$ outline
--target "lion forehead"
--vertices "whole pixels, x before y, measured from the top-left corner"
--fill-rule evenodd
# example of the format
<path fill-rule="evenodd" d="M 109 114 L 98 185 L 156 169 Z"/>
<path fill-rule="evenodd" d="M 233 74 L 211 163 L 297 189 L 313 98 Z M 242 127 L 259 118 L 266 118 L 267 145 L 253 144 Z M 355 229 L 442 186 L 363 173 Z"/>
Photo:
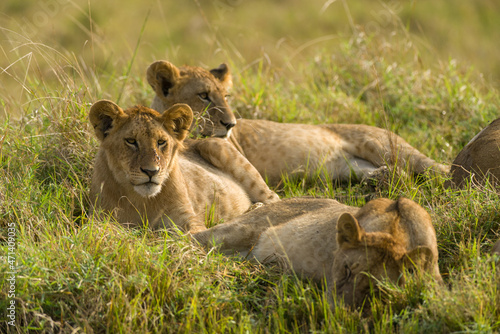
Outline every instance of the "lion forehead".
<path fill-rule="evenodd" d="M 184 66 L 179 68 L 180 70 L 180 74 L 181 78 L 191 78 L 197 80 L 201 80 L 206 79 L 211 82 L 217 85 L 217 80 L 210 71 L 207 70 L 203 68 L 195 66 Z"/>
<path fill-rule="evenodd" d="M 146 139 L 155 139 L 159 138 L 168 137 L 168 132 L 164 128 L 157 120 L 150 116 L 144 115 L 134 115 L 128 118 L 124 123 L 119 126 L 113 134 L 116 137 L 120 139 L 137 139 L 141 138 Z"/>
<path fill-rule="evenodd" d="M 197 71 L 191 71 L 182 75 L 181 73 L 181 78 L 179 80 L 179 89 L 184 93 L 194 93 L 196 94 L 204 92 L 220 93 L 221 94 L 225 92 L 226 90 L 222 84 L 209 72 L 201 68 Z"/>

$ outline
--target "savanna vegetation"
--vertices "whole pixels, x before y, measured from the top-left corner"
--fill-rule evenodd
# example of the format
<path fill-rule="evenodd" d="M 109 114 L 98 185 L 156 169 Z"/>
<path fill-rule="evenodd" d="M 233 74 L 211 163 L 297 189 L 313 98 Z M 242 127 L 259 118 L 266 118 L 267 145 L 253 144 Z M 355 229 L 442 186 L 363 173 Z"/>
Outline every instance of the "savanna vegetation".
<path fill-rule="evenodd" d="M 233 71 L 234 86 L 230 103 L 238 116 L 288 122 L 323 123 L 327 122 L 362 123 L 391 129 L 427 155 L 440 162 L 450 163 L 463 146 L 483 127 L 498 116 L 500 5 L 493 1 L 456 2 L 418 1 L 272 1 L 229 0 L 168 2 L 32 0 L 4 0 L 0 5 L 0 274 L 0 333 L 66 333 L 233 332 L 240 333 L 403 332 L 500 332 L 500 271 L 488 252 L 500 235 L 499 194 L 490 186 L 454 190 L 443 187 L 446 177 L 422 178 L 395 171 L 386 182 L 364 184 L 325 182 L 323 178 L 291 179 L 285 176 L 278 192 L 281 197 L 310 195 L 337 199 L 343 203 L 360 206 L 371 197 L 408 197 L 420 203 L 432 216 L 439 243 L 440 268 L 446 285 L 439 286 L 428 280 L 409 277 L 405 288 L 382 282 L 383 294 L 374 297 L 369 318 L 339 305 L 331 311 L 321 287 L 275 270 L 202 250 L 175 232 L 124 229 L 111 220 L 98 219 L 89 214 L 88 190 L 93 158 L 98 146 L 87 118 L 90 104 L 104 97 L 125 106 L 150 103 L 154 93 L 145 80 L 145 68 L 156 59 L 166 59 L 175 63 L 214 67 L 225 61 Z M 15 299 L 10 296 L 8 253 L 15 254 Z M 8 325 L 8 306 L 15 300 L 15 326 Z M 9 247 L 8 228 L 15 222 L 15 248 Z"/>

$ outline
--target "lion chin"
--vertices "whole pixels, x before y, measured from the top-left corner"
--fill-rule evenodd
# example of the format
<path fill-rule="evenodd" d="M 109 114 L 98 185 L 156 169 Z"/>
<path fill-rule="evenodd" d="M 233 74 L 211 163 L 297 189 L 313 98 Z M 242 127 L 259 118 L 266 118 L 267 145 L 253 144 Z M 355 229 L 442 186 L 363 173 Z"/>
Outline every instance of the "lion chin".
<path fill-rule="evenodd" d="M 161 189 L 161 185 L 155 183 L 149 182 L 144 184 L 134 186 L 134 190 L 140 195 L 143 197 L 148 198 L 153 197 L 160 193 Z"/>
<path fill-rule="evenodd" d="M 226 131 L 222 131 L 220 130 L 216 132 L 215 130 L 201 131 L 199 133 L 199 137 L 203 138 L 216 137 L 214 138 L 228 139 L 231 135 L 231 133 L 232 129 L 230 129 Z"/>

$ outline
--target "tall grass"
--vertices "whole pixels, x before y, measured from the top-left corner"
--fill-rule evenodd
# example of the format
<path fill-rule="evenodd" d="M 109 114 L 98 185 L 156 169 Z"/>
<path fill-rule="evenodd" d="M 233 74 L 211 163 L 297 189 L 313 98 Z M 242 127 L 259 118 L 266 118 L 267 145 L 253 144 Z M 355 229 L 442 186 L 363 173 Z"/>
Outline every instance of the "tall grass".
<path fill-rule="evenodd" d="M 410 174 L 395 172 L 379 184 L 335 183 L 318 170 L 316 178 L 298 179 L 284 175 L 280 196 L 285 197 L 308 195 L 335 198 L 346 204 L 360 206 L 370 197 L 412 198 L 426 208 L 432 217 L 439 241 L 440 266 L 446 286 L 437 286 L 418 277 L 408 276 L 406 288 L 383 283 L 383 294 L 374 297 L 370 317 L 364 317 L 360 311 L 344 308 L 339 300 L 333 310 L 329 308 L 327 295 L 321 287 L 288 274 L 283 276 L 277 268 L 264 267 L 197 248 L 186 237 L 174 232 L 124 229 L 111 219 L 99 219 L 87 214 L 89 185 L 93 158 L 98 146 L 87 120 L 88 107 L 99 98 L 120 99 L 122 105 L 149 104 L 153 92 L 144 81 L 144 70 L 153 59 L 148 53 L 149 47 L 135 49 L 131 46 L 146 44 L 149 25 L 163 25 L 150 16 L 142 35 L 137 24 L 129 50 L 117 48 L 119 54 L 100 63 L 98 55 L 108 52 L 99 41 L 99 11 L 94 7 L 91 17 L 94 22 L 94 56 L 58 47 L 11 29 L 2 29 L 2 53 L 8 56 L 9 66 L 3 66 L 2 77 L 6 83 L 0 98 L 6 115 L 0 126 L 0 271 L 5 276 L 10 270 L 7 261 L 7 228 L 9 223 L 16 222 L 16 328 L 4 322 L 9 301 L 7 281 L 0 279 L 0 332 L 16 333 L 35 332 L 89 333 L 192 332 L 282 333 L 325 332 L 500 332 L 499 275 L 496 263 L 487 255 L 493 242 L 500 237 L 499 197 L 495 190 L 488 186 L 457 191 L 443 188 L 444 177 L 418 178 Z M 235 40 L 218 31 L 214 32 L 233 70 L 234 84 L 231 104 L 239 116 L 288 122 L 324 123 L 328 122 L 361 123 L 384 127 L 396 132 L 424 153 L 439 161 L 449 163 L 462 147 L 479 129 L 497 116 L 500 96 L 472 69 L 458 61 L 445 59 L 431 64 L 422 60 L 422 43 L 406 28 L 404 19 L 391 15 L 392 35 L 381 32 L 370 34 L 359 29 L 335 34 L 333 49 L 322 43 L 311 43 L 293 58 L 285 50 L 300 50 L 289 44 L 272 57 L 263 54 L 247 62 Z M 215 30 L 220 27 L 206 8 L 200 5 Z M 199 50 L 191 55 L 195 62 L 206 62 Z"/>

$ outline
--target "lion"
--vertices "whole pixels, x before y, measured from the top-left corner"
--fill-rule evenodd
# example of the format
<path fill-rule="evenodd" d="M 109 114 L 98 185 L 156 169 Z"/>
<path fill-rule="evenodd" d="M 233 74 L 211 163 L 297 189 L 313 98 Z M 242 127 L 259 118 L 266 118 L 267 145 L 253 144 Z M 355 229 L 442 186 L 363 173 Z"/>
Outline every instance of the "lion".
<path fill-rule="evenodd" d="M 500 117 L 492 122 L 475 136 L 471 140 L 456 157 L 452 164 L 450 172 L 452 179 L 444 184 L 448 187 L 456 187 L 460 188 L 465 186 L 468 180 L 477 185 L 484 184 L 487 176 L 489 177 L 489 182 L 498 187 L 500 178 Z"/>
<path fill-rule="evenodd" d="M 362 180 L 383 173 L 387 165 L 408 166 L 409 171 L 420 174 L 428 170 L 442 175 L 449 172 L 449 167 L 436 162 L 414 148 L 399 136 L 387 130 L 371 126 L 356 124 L 334 124 L 316 125 L 281 123 L 264 120 L 236 119 L 227 101 L 228 92 L 232 85 L 230 70 L 225 63 L 209 71 L 199 67 L 184 66 L 179 68 L 167 61 L 156 61 L 147 68 L 147 79 L 156 94 L 150 107 L 161 112 L 176 103 L 186 103 L 194 110 L 197 120 L 193 132 L 202 136 L 210 136 L 226 138 L 251 162 L 272 187 L 280 183 L 283 174 L 296 175 L 313 174 L 322 167 L 332 179 L 344 180 L 355 179 Z"/>
<path fill-rule="evenodd" d="M 310 279 L 321 284 L 326 282 L 328 292 L 343 299 L 346 306 L 358 307 L 367 302 L 370 291 L 377 290 L 378 283 L 386 279 L 398 284 L 404 285 L 403 268 L 415 269 L 422 273 L 427 273 L 438 282 L 442 282 L 438 264 L 438 254 L 436 234 L 429 215 L 420 205 L 406 198 L 400 198 L 396 201 L 383 198 L 373 200 L 360 208 L 345 205 L 331 199 L 297 198 L 287 199 L 254 210 L 225 223 L 210 228 L 193 236 L 204 247 L 216 247 L 226 254 L 237 254 L 264 264 L 275 263 L 283 263 L 286 270 L 291 270 L 303 278 Z"/>
<path fill-rule="evenodd" d="M 138 106 L 123 110 L 112 101 L 102 100 L 95 103 L 90 109 L 89 118 L 100 144 L 100 148 L 96 156 L 91 184 L 90 197 L 93 205 L 113 214 L 119 223 L 129 226 L 141 226 L 145 224 L 153 229 L 175 225 L 187 232 L 195 233 L 205 229 L 205 216 L 212 212 L 215 220 L 232 218 L 244 213 L 256 202 L 269 203 L 279 200 L 278 196 L 270 190 L 258 172 L 233 146 L 218 137 L 184 143 L 193 119 L 193 114 L 189 106 L 177 103 L 162 114 L 146 107 Z"/>

